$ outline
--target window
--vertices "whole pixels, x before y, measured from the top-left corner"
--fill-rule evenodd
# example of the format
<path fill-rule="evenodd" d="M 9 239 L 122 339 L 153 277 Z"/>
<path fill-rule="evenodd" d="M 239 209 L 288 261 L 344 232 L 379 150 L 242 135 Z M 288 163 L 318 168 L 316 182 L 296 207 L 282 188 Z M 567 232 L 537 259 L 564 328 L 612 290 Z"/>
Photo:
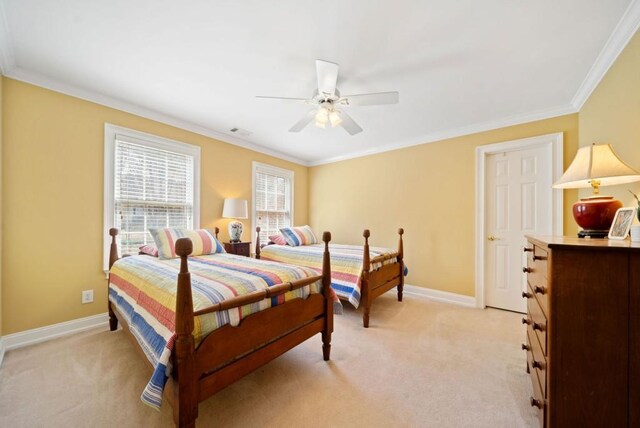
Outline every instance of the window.
<path fill-rule="evenodd" d="M 279 168 L 253 161 L 253 222 L 252 237 L 255 232 L 255 226 L 261 227 L 260 237 L 261 243 L 266 243 L 269 236 L 279 233 L 279 228 L 292 226 L 293 218 L 293 197 L 294 175 L 293 171 Z"/>
<path fill-rule="evenodd" d="M 109 242 L 108 228 L 115 227 L 119 229 L 119 254 L 137 254 L 139 246 L 153 242 L 148 228 L 179 227 L 191 229 L 199 227 L 199 168 L 200 148 L 127 129 L 105 124 L 105 243 L 104 268 L 108 267 Z"/>

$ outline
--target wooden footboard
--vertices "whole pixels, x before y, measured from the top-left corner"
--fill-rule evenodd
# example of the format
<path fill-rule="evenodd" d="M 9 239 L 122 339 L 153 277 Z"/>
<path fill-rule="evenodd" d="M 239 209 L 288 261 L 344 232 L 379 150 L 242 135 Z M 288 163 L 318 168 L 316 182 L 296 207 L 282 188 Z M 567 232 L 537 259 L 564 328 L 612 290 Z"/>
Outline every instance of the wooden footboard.
<path fill-rule="evenodd" d="M 371 305 L 375 298 L 397 286 L 397 298 L 400 303 L 403 298 L 404 274 L 403 249 L 403 237 L 404 231 L 402 227 L 397 230 L 399 235 L 398 251 L 393 253 L 383 255 L 370 259 L 369 245 L 368 240 L 370 236 L 370 231 L 366 228 L 363 233 L 365 240 L 363 252 L 363 270 L 361 284 L 361 304 L 363 307 L 363 327 L 368 328 L 369 324 Z M 394 263 L 385 264 L 374 270 L 371 269 L 371 265 L 377 263 L 381 263 L 394 258 Z"/>
<path fill-rule="evenodd" d="M 323 232 L 324 248 L 322 275 L 277 285 L 226 301 L 194 313 L 192 299 L 190 274 L 188 270 L 188 256 L 192 251 L 192 242 L 186 238 L 176 240 L 176 254 L 180 256 L 181 266 L 177 284 L 176 315 L 176 331 L 177 337 L 172 357 L 173 370 L 165 388 L 165 396 L 173 408 L 174 420 L 178 427 L 193 427 L 198 414 L 198 403 L 318 333 L 322 335 L 324 361 L 329 360 L 333 327 L 333 307 L 330 288 L 331 278 L 328 244 L 331 239 L 330 232 Z M 231 309 L 276 296 L 310 284 L 321 279 L 323 286 L 322 294 L 311 295 L 306 299 L 299 298 L 248 316 L 236 327 L 226 325 L 212 332 L 195 348 L 193 335 L 194 317 L 202 314 Z M 117 229 L 109 229 L 112 237 L 109 267 L 118 259 L 116 241 Z M 111 331 L 117 328 L 119 313 L 108 302 Z M 123 328 L 137 345 L 124 321 Z"/>

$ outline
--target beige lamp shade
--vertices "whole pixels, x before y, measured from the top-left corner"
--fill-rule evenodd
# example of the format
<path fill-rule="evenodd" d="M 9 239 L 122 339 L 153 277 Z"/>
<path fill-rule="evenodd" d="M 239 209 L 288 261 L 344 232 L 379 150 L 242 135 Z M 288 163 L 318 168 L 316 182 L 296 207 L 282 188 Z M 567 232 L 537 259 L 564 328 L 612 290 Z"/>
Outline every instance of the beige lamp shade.
<path fill-rule="evenodd" d="M 604 186 L 628 183 L 640 181 L 640 173 L 632 168 L 620 159 L 614 151 L 610 144 L 595 144 L 579 149 L 573 161 L 563 175 L 553 186 L 555 188 L 582 188 Z"/>
<path fill-rule="evenodd" d="M 248 219 L 248 213 L 247 200 L 231 198 L 225 198 L 224 203 L 222 216 L 223 218 Z"/>

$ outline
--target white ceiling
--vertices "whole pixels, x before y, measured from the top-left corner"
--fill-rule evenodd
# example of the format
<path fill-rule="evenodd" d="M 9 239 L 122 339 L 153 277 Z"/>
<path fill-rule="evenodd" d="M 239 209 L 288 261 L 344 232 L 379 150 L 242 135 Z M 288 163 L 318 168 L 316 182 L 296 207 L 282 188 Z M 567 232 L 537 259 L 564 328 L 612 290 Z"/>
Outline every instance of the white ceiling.
<path fill-rule="evenodd" d="M 227 141 L 311 165 L 576 111 L 638 27 L 638 0 L 458 0 L 398 0 L 392 1 L 350 0 L 223 1 L 127 0 L 8 0 L 1 3 L 6 27 L 0 31 L 3 74 L 146 116 Z M 338 87 L 343 94 L 400 91 L 399 105 L 349 108 L 348 112 L 365 131 L 352 137 L 342 129 L 320 129 L 310 125 L 298 134 L 287 131 L 310 107 L 256 99 L 255 95 L 311 97 L 315 86 L 315 58 L 339 63 Z M 242 140 L 227 134 L 233 126 L 252 132 Z"/>

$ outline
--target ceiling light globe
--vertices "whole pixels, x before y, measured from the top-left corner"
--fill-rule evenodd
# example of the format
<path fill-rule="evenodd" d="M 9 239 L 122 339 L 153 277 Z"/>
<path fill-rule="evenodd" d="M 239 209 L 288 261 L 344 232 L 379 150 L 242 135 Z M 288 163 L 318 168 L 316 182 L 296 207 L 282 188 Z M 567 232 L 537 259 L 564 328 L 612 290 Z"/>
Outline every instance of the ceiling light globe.
<path fill-rule="evenodd" d="M 315 116 L 315 119 L 316 123 L 320 123 L 324 125 L 328 123 L 329 119 L 329 113 L 326 109 L 321 107 L 318 111 Z"/>
<path fill-rule="evenodd" d="M 332 127 L 335 127 L 341 124 L 343 121 L 340 117 L 338 111 L 332 111 L 329 115 L 329 120 L 330 122 Z"/>

